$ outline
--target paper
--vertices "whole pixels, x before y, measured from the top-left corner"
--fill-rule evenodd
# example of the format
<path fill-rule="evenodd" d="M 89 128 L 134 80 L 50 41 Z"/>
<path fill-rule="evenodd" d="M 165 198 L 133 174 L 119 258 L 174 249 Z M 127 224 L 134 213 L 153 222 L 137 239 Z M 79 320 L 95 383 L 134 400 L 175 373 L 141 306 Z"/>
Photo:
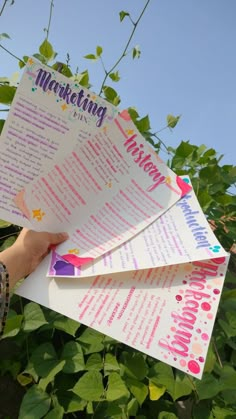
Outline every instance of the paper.
<path fill-rule="evenodd" d="M 180 178 L 176 176 L 150 148 L 135 127 L 126 110 L 114 117 L 114 121 L 88 140 L 77 146 L 62 160 L 56 163 L 50 171 L 29 184 L 17 195 L 15 202 L 31 222 L 32 228 L 50 232 L 67 231 L 70 236 L 69 240 L 59 246 L 57 252 L 66 260 L 77 266 L 87 263 L 118 246 L 133 237 L 155 220 L 192 188 Z"/>
<path fill-rule="evenodd" d="M 59 161 L 76 146 L 89 138 L 95 127 L 97 134 L 103 126 L 111 123 L 118 110 L 106 101 L 59 73 L 41 64 L 30 58 L 26 66 L 1 135 L 0 172 L 0 204 L 1 218 L 17 225 L 31 227 L 31 224 L 13 202 L 13 197 L 43 171 L 48 170 L 53 164 L 55 160 Z"/>
<path fill-rule="evenodd" d="M 52 231 L 67 230 L 70 234 L 70 239 L 44 260 L 37 269 L 17 289 L 18 294 L 104 333 L 140 351 L 199 378 L 202 374 L 228 262 L 228 255 L 221 246 L 210 229 L 193 192 L 189 193 L 188 179 L 181 180 L 151 151 L 129 119 L 127 112 L 120 112 L 92 93 L 54 71 L 30 59 L 18 89 L 1 137 L 0 170 L 0 218 L 19 225 L 32 227 L 38 230 L 47 229 Z M 79 269 L 67 262 L 90 263 Z M 14 205 L 13 198 L 17 195 L 16 201 L 25 215 Z M 46 277 L 49 263 L 52 278 Z"/>
<path fill-rule="evenodd" d="M 18 294 L 41 304 L 110 336 L 142 352 L 171 365 L 198 378 L 202 376 L 208 348 L 227 267 L 228 256 L 225 252 L 225 256 L 202 262 L 195 262 L 162 267 L 153 269 L 96 276 L 78 279 L 60 278 L 55 279 L 43 278 L 49 261 L 49 257 L 43 262 L 35 273 L 31 274 L 17 290 Z"/>
<path fill-rule="evenodd" d="M 153 268 L 169 265 L 184 263 L 196 260 L 205 260 L 225 253 L 209 225 L 206 218 L 201 209 L 193 190 L 192 190 L 159 218 L 132 239 L 88 265 L 77 268 L 64 260 L 54 251 L 52 255 L 48 276 L 64 276 L 85 277 L 135 270 Z M 190 182 L 189 177 L 182 177 L 186 182 Z"/>

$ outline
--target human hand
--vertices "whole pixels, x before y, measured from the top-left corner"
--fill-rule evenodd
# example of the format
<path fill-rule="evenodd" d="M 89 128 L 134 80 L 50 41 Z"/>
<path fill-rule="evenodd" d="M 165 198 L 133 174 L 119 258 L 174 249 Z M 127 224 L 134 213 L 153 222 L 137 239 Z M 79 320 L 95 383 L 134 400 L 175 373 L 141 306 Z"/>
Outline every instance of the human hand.
<path fill-rule="evenodd" d="M 57 233 L 37 232 L 27 229 L 23 229 L 16 241 L 11 247 L 1 252 L 0 259 L 7 267 L 9 274 L 11 288 L 19 279 L 23 278 L 33 272 L 44 258 L 50 251 L 50 248 L 63 242 L 69 238 L 68 233 Z"/>

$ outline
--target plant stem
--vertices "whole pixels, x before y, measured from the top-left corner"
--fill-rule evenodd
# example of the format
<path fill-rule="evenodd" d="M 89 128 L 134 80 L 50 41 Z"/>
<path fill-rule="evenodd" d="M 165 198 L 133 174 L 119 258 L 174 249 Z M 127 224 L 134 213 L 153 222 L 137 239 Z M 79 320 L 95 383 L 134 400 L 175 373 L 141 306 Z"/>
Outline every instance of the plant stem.
<path fill-rule="evenodd" d="M 8 0 L 5 0 L 2 7 L 0 13 L 0 17 L 2 15 Z"/>
<path fill-rule="evenodd" d="M 46 35 L 46 40 L 48 40 L 50 28 L 52 16 L 52 12 L 53 10 L 54 4 L 53 0 L 51 0 L 50 6 L 50 10 L 49 17 L 48 26 L 46 30 L 47 36 Z"/>
<path fill-rule="evenodd" d="M 166 126 L 157 131 L 156 134 L 157 134 L 167 129 L 168 127 L 168 125 L 166 125 Z"/>
<path fill-rule="evenodd" d="M 108 77 L 110 73 L 112 73 L 117 66 L 124 57 L 125 56 L 128 49 L 131 41 L 133 37 L 137 27 L 148 5 L 151 0 L 147 0 L 147 1 L 141 13 L 136 22 L 131 21 L 133 24 L 133 29 L 128 40 L 124 49 L 120 57 L 119 58 L 109 71 L 105 71 L 105 76 L 102 83 L 100 90 L 99 95 L 100 96 L 103 90 L 103 88 Z"/>
<path fill-rule="evenodd" d="M 10 233 L 10 234 L 0 237 L 0 241 L 1 240 L 8 238 L 12 236 L 19 235 L 20 234 L 20 230 L 19 232 Z"/>
<path fill-rule="evenodd" d="M 151 135 L 153 136 L 160 142 L 167 152 L 169 155 L 170 153 L 167 146 L 165 144 L 156 134 L 157 133 Z"/>
<path fill-rule="evenodd" d="M 218 361 L 221 368 L 223 368 L 223 367 L 219 353 L 216 345 L 215 340 L 216 339 L 212 338 L 212 341 L 215 353 Z"/>
<path fill-rule="evenodd" d="M 6 48 L 2 45 L 0 43 L 0 48 L 2 48 L 4 50 L 10 55 L 14 58 L 21 62 L 25 65 L 24 61 L 22 60 L 11 52 Z"/>

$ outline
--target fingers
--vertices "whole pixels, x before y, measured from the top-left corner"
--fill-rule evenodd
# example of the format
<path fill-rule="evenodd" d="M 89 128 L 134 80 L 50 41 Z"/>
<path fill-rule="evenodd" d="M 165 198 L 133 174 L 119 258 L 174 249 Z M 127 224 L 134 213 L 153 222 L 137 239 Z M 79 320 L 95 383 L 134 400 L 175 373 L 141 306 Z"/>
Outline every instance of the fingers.
<path fill-rule="evenodd" d="M 69 238 L 69 236 L 68 234 L 63 232 L 64 233 L 47 233 L 48 235 L 48 240 L 51 246 L 52 245 L 57 245 L 65 241 Z"/>

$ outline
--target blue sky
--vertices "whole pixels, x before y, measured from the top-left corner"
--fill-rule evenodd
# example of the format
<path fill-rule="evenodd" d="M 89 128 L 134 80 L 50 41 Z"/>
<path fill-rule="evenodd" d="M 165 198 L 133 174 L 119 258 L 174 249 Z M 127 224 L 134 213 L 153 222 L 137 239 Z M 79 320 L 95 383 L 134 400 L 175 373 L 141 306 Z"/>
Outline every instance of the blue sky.
<path fill-rule="evenodd" d="M 121 81 L 113 87 L 118 90 L 122 100 L 120 107 L 135 106 L 142 116 L 149 114 L 153 131 L 157 131 L 166 125 L 166 114 L 182 115 L 180 122 L 173 132 L 165 130 L 160 135 L 167 145 L 177 146 L 181 140 L 190 140 L 191 143 L 199 145 L 203 143 L 225 155 L 223 162 L 227 164 L 236 164 L 236 151 L 234 128 L 236 120 L 236 56 L 235 51 L 236 29 L 236 0 L 151 0 L 137 30 L 131 46 L 139 45 L 141 50 L 140 60 L 132 60 L 131 56 L 126 57 L 119 66 Z M 72 70 L 78 66 L 80 71 L 88 68 L 91 77 L 92 89 L 97 93 L 103 79 L 103 71 L 99 62 L 92 63 L 82 57 L 89 53 L 93 53 L 98 45 L 103 47 L 103 59 L 107 70 L 114 64 L 126 43 L 132 28 L 127 18 L 120 24 L 119 15 L 120 10 L 129 11 L 134 21 L 145 4 L 144 0 L 123 1 L 99 0 L 55 0 L 49 39 L 58 54 L 58 61 L 65 61 L 66 53 L 70 53 Z M 37 51 L 45 36 L 43 29 L 47 26 L 50 6 L 50 0 L 16 0 L 13 6 L 7 5 L 0 20 L 1 32 L 6 32 L 11 36 L 11 40 L 4 40 L 3 45 L 18 56 L 29 55 Z M 0 77 L 19 71 L 17 61 L 0 49 Z"/>

